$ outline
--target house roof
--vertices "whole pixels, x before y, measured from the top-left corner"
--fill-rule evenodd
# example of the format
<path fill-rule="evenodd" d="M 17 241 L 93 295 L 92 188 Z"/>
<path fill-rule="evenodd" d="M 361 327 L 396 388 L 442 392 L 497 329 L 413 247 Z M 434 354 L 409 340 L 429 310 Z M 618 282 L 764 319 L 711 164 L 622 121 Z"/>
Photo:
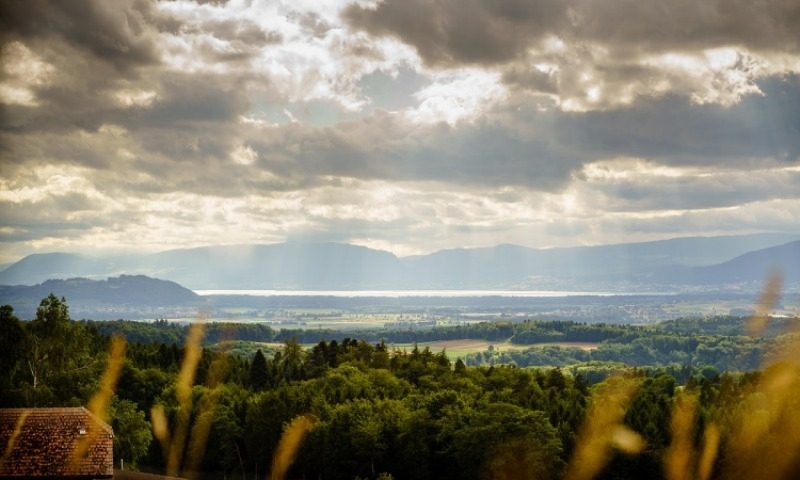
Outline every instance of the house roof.
<path fill-rule="evenodd" d="M 68 408 L 0 409 L 0 478 L 41 477 L 100 478 L 113 476 L 113 431 L 110 426 L 84 408 Z"/>

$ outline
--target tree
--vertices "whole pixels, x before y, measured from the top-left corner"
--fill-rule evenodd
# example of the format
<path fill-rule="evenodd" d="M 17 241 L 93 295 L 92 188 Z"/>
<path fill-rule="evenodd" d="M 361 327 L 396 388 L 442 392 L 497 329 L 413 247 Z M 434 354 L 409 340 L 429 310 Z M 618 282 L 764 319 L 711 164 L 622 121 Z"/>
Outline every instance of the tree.
<path fill-rule="evenodd" d="M 30 385 L 33 391 L 33 403 L 56 403 L 60 404 L 81 403 L 95 390 L 98 371 L 92 371 L 91 367 L 100 365 L 102 356 L 92 354 L 91 349 L 93 345 L 91 335 L 85 324 L 72 323 L 69 318 L 68 307 L 64 298 L 59 299 L 52 293 L 40 302 L 35 319 L 25 324 L 26 336 L 26 357 L 25 364 L 30 374 Z M 43 386 L 48 387 L 42 392 L 36 392 Z M 51 390 L 54 396 L 47 394 L 47 390 Z"/>
<path fill-rule="evenodd" d="M 466 366 L 461 358 L 459 357 L 456 362 L 455 365 L 454 369 L 456 374 L 462 376 L 466 373 Z"/>
<path fill-rule="evenodd" d="M 48 366 L 52 364 L 60 365 L 65 356 L 69 354 L 69 349 L 65 348 L 70 343 L 68 306 L 64 297 L 59 299 L 52 293 L 42 300 L 36 312 L 36 318 L 28 324 L 28 335 L 29 357 L 27 361 L 27 365 L 31 375 L 31 384 L 34 390 L 38 388 L 43 376 L 47 373 Z"/>
<path fill-rule="evenodd" d="M 48 297 L 44 298 L 37 309 L 36 314 L 36 320 L 41 322 L 46 326 L 52 328 L 60 328 L 69 323 L 70 319 L 68 312 L 68 306 L 64 297 L 59 299 L 51 292 Z"/>
<path fill-rule="evenodd" d="M 7 401 L 11 401 L 9 393 L 13 386 L 14 379 L 19 363 L 19 358 L 23 355 L 24 351 L 25 332 L 20 321 L 13 313 L 13 308 L 7 304 L 0 307 L 0 372 L 4 372 L 0 377 L 0 406 L 12 406 L 4 404 Z"/>
<path fill-rule="evenodd" d="M 285 342 L 284 353 L 280 364 L 284 378 L 288 381 L 295 380 L 299 380 L 303 378 L 303 362 L 305 357 L 303 348 L 298 342 L 296 337 L 293 337 Z"/>
<path fill-rule="evenodd" d="M 503 403 L 492 403 L 481 409 L 467 410 L 459 417 L 443 419 L 442 438 L 448 440 L 446 449 L 457 461 L 460 471 L 459 478 L 468 479 L 493 478 L 497 479 L 516 478 L 555 478 L 562 467 L 559 457 L 562 447 L 555 428 L 550 424 L 543 412 L 527 410 L 519 406 Z"/>
<path fill-rule="evenodd" d="M 264 390 L 267 386 L 269 379 L 269 373 L 266 359 L 260 349 L 258 349 L 255 354 L 249 370 L 249 379 L 250 387 L 254 390 Z"/>
<path fill-rule="evenodd" d="M 13 375 L 13 370 L 16 365 L 20 354 L 23 350 L 23 343 L 25 338 L 25 334 L 21 322 L 13 313 L 13 308 L 9 305 L 0 306 L 0 371 L 6 373 L 11 372 Z"/>
<path fill-rule="evenodd" d="M 333 479 L 348 479 L 356 475 L 374 478 L 378 472 L 382 471 L 382 461 L 389 451 L 389 439 L 387 433 L 402 409 L 399 401 L 386 400 L 375 403 L 367 399 L 357 399 L 333 406 L 330 412 L 330 417 L 319 422 L 315 428 L 317 443 L 312 436 L 307 446 L 306 451 L 316 452 L 317 458 L 314 463 L 322 467 L 322 477 Z"/>
<path fill-rule="evenodd" d="M 241 471 L 244 478 L 244 456 L 246 455 L 244 437 L 244 430 L 246 402 L 253 393 L 234 384 L 228 383 L 217 387 L 211 394 L 214 399 L 214 405 L 212 410 L 205 413 L 211 415 L 209 435 L 207 441 L 202 465 L 205 472 L 218 471 L 223 472 L 223 476 L 228 476 L 235 471 Z"/>
<path fill-rule="evenodd" d="M 138 461 L 146 455 L 152 439 L 151 427 L 145 418 L 144 412 L 137 409 L 137 405 L 133 402 L 114 397 L 110 409 L 111 425 L 114 431 L 113 448 L 115 457 L 123 460 L 132 468 L 136 468 Z"/>

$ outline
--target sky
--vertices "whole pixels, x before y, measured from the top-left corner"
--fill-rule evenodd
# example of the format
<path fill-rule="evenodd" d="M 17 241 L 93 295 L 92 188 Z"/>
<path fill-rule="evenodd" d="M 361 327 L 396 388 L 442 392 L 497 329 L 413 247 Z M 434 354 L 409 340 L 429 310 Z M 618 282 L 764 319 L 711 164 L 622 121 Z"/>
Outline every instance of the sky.
<path fill-rule="evenodd" d="M 507 243 L 541 248 L 764 232 L 800 233 L 800 3 L 796 0 L 377 0 L 83 1 L 5 0 L 0 5 L 0 260 L 8 263 L 31 253 L 62 251 L 90 253 L 152 251 L 208 245 L 320 241 L 346 242 L 406 255 Z"/>

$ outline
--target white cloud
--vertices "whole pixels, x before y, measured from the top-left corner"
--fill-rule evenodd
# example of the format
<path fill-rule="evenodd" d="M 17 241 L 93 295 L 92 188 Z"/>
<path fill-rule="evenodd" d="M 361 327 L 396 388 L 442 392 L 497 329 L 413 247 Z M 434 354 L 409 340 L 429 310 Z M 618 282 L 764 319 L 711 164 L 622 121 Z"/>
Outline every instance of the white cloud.
<path fill-rule="evenodd" d="M 471 122 L 477 119 L 506 96 L 506 88 L 500 83 L 500 74 L 478 69 L 461 69 L 461 70 L 430 73 L 431 83 L 416 93 L 415 97 L 420 101 L 419 106 L 408 110 L 405 116 L 416 122 L 431 124 L 441 122 L 446 122 L 452 126 L 461 121 Z"/>
<path fill-rule="evenodd" d="M 44 61 L 26 46 L 18 41 L 13 41 L 1 46 L 0 55 L 3 59 L 2 64 L 3 77 L 0 86 L 0 102 L 30 106 L 37 106 L 39 103 L 32 88 L 41 87 L 51 83 L 56 72 L 55 67 Z"/>
<path fill-rule="evenodd" d="M 238 146 L 231 154 L 231 160 L 235 163 L 241 165 L 250 165 L 254 163 L 258 158 L 257 154 L 251 147 L 247 146 Z"/>

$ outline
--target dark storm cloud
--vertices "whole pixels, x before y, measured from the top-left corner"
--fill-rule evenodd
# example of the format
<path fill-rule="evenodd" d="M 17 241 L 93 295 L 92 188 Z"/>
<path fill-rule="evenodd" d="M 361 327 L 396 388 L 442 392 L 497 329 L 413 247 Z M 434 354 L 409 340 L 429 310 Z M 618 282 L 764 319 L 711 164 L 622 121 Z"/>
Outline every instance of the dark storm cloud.
<path fill-rule="evenodd" d="M 602 192 L 607 202 L 602 205 L 605 211 L 626 212 L 668 210 L 699 210 L 729 207 L 779 198 L 784 199 L 800 199 L 800 172 L 749 171 L 751 172 L 723 172 L 701 175 L 688 175 L 676 177 L 648 177 L 616 182 L 594 187 L 596 191 Z"/>
<path fill-rule="evenodd" d="M 102 214 L 102 205 L 80 192 L 72 192 L 60 195 L 49 195 L 35 201 L 1 202 L 0 228 L 9 229 L 14 233 L 0 235 L 0 241 L 7 242 L 33 240 L 45 237 L 53 237 L 68 238 L 78 237 L 87 231 L 96 228 L 112 228 L 115 222 L 113 218 Z M 139 217 L 138 213 L 131 212 L 131 216 L 125 221 L 134 221 Z"/>
<path fill-rule="evenodd" d="M 125 114 L 112 96 L 114 89 L 121 84 L 112 76 L 87 77 L 82 83 L 77 76 L 70 75 L 70 69 L 61 70 L 62 76 L 60 82 L 29 88 L 34 92 L 38 105 L 24 105 L 12 104 L 4 106 L 5 114 L 0 122 L 0 129 L 19 132 L 24 131 L 59 131 L 66 132 L 78 129 L 93 131 L 98 129 L 102 124 Z M 99 73 L 105 70 L 100 66 L 95 65 L 94 71 Z"/>
<path fill-rule="evenodd" d="M 159 63 L 159 56 L 153 26 L 155 15 L 155 1 L 139 0 L 106 2 L 101 0 L 52 1 L 42 0 L 8 0 L 0 3 L 0 42 L 4 43 L 17 39 L 27 42 L 64 42 L 91 55 L 99 60 L 110 64 L 123 72 L 139 66 Z"/>
<path fill-rule="evenodd" d="M 35 0 L 29 1 L 12 1 L 0 3 L 0 46 L 7 55 L 12 51 L 9 45 L 19 45 L 16 50 L 29 51 L 49 68 L 42 81 L 35 81 L 25 78 L 17 78 L 32 94 L 35 102 L 26 104 L 8 103 L 1 106 L 0 129 L 16 132 L 34 131 L 45 132 L 84 130 L 90 131 L 97 130 L 102 124 L 124 115 L 113 94 L 124 88 L 135 88 L 143 81 L 143 70 L 157 68 L 160 64 L 160 54 L 154 25 L 158 20 L 154 2 L 137 0 L 125 2 L 81 1 L 67 2 Z"/>
<path fill-rule="evenodd" d="M 59 66 L 59 81 L 32 87 L 39 104 L 34 106 L 13 104 L 0 105 L 4 112 L 0 121 L 0 131 L 5 131 L 8 160 L 14 163 L 42 159 L 99 169 L 116 168 L 125 163 L 152 173 L 153 164 L 190 161 L 201 167 L 210 160 L 225 159 L 233 147 L 237 120 L 250 107 L 240 77 L 216 74 L 198 75 L 175 73 L 162 73 L 152 78 L 130 79 L 114 75 L 113 70 L 100 64 L 86 62 L 84 57 L 72 56 L 71 61 Z M 148 97 L 139 104 L 121 104 L 118 96 L 132 94 L 144 94 Z M 97 134 L 103 127 L 109 125 L 125 129 L 122 136 Z M 120 158 L 120 147 L 136 153 L 134 160 Z M 85 68 L 92 64 L 94 75 L 85 75 Z M 91 134 L 83 137 L 81 132 Z"/>
<path fill-rule="evenodd" d="M 214 75 L 174 75 L 162 76 L 157 99 L 149 106 L 140 108 L 142 116 L 141 125 L 156 125 L 180 127 L 186 122 L 211 122 L 215 123 L 234 122 L 247 110 L 249 105 L 242 88 L 237 88 L 237 82 Z"/>
<path fill-rule="evenodd" d="M 387 0 L 374 7 L 350 6 L 343 15 L 351 26 L 375 36 L 393 37 L 415 48 L 424 63 L 433 68 L 475 66 L 495 69 L 502 74 L 502 82 L 513 89 L 553 96 L 565 110 L 600 110 L 628 104 L 641 97 L 675 94 L 726 105 L 738 102 L 743 95 L 755 93 L 752 87 L 756 79 L 795 68 L 796 60 L 787 59 L 800 53 L 800 3 L 792 0 L 768 0 L 761 2 L 726 0 L 665 2 L 657 0 L 575 0 L 557 1 L 477 0 L 409 1 Z M 722 66 L 713 63 L 731 59 L 713 58 L 715 49 L 726 49 L 725 54 L 736 54 L 735 63 Z"/>
<path fill-rule="evenodd" d="M 375 116 L 325 129 L 314 129 L 298 125 L 291 125 L 268 131 L 250 143 L 259 155 L 259 166 L 285 178 L 324 176 L 334 175 L 370 180 L 421 181 L 436 181 L 454 184 L 485 185 L 525 184 L 531 188 L 550 190 L 556 189 L 569 179 L 569 172 L 580 164 L 577 156 L 565 156 L 558 147 L 549 145 L 545 139 L 536 137 L 526 138 L 518 136 L 498 125 L 478 124 L 455 129 L 443 124 L 421 131 L 399 120 L 397 116 L 379 113 Z"/>
<path fill-rule="evenodd" d="M 556 0 L 511 0 L 498 2 L 482 0 L 446 0 L 434 2 L 426 0 L 382 1 L 375 9 L 353 5 L 345 11 L 344 16 L 354 27 L 363 29 L 374 35 L 388 35 L 395 36 L 416 48 L 422 58 L 431 65 L 450 65 L 462 63 L 491 64 L 506 62 L 520 57 L 527 48 L 562 25 L 566 18 L 566 3 Z"/>
<path fill-rule="evenodd" d="M 667 2 L 656 0 L 611 0 L 598 2 L 593 0 L 468 0 L 444 0 L 435 2 L 426 0 L 388 0 L 378 4 L 375 8 L 353 5 L 346 10 L 344 17 L 353 26 L 375 35 L 395 36 L 415 48 L 428 65 L 491 64 L 505 63 L 521 58 L 528 48 L 537 47 L 539 41 L 553 34 L 568 42 L 589 42 L 612 49 L 612 56 L 626 57 L 648 52 L 710 48 L 731 45 L 778 52 L 797 52 L 800 41 L 800 3 L 793 0 L 768 0 L 764 2 L 753 2 L 746 0 L 718 0 L 706 1 L 682 0 Z"/>
<path fill-rule="evenodd" d="M 509 85 L 516 85 L 535 92 L 556 94 L 558 91 L 558 76 L 552 73 L 543 72 L 538 70 L 526 68 L 513 67 L 505 72 L 502 77 L 503 82 Z"/>
<path fill-rule="evenodd" d="M 2 2 L 0 18 L 7 28 L 1 38 L 4 43 L 18 40 L 30 46 L 37 56 L 55 67 L 59 77 L 54 81 L 28 87 L 35 95 L 38 105 L 2 105 L 3 113 L 0 128 L 12 130 L 96 130 L 104 123 L 127 125 L 140 121 L 161 123 L 175 121 L 229 121 L 246 108 L 243 89 L 236 75 L 229 78 L 220 74 L 198 75 L 161 74 L 143 68 L 160 65 L 160 53 L 157 47 L 155 25 L 170 21 L 155 10 L 155 3 L 146 1 L 112 2 L 97 1 L 51 2 L 35 0 L 30 2 Z M 236 61 L 252 56 L 258 49 L 253 43 L 263 44 L 277 41 L 276 34 L 266 34 L 249 21 L 229 22 L 211 20 L 212 31 L 233 42 L 233 47 L 223 51 L 206 49 L 204 54 L 217 60 Z M 122 90 L 150 90 L 157 98 L 149 105 L 121 105 L 116 95 Z"/>
<path fill-rule="evenodd" d="M 573 34 L 575 38 L 613 45 L 622 49 L 639 50 L 653 50 L 709 48 L 729 45 L 749 47 L 757 50 L 796 51 L 800 45 L 800 3 L 793 0 L 768 0 L 757 2 L 746 0 L 712 0 L 708 1 L 678 0 L 667 2 L 652 0 L 637 1 L 629 0 L 609 0 L 601 2 L 589 0 L 575 0 L 571 2 L 570 16 L 574 24 Z"/>
<path fill-rule="evenodd" d="M 195 0 L 193 1 L 199 5 L 208 5 L 206 4 L 215 5 L 223 5 L 227 4 L 230 0 Z"/>
<path fill-rule="evenodd" d="M 764 95 L 750 95 L 737 104 L 729 107 L 714 105 L 696 105 L 684 97 L 671 97 L 642 100 L 632 107 L 617 110 L 559 115 L 555 132 L 564 143 L 571 142 L 586 151 L 592 151 L 602 156 L 624 155 L 658 159 L 675 165 L 735 165 L 752 158 L 769 158 L 796 163 L 800 154 L 800 76 L 793 75 L 785 77 L 764 79 L 759 86 Z"/>

